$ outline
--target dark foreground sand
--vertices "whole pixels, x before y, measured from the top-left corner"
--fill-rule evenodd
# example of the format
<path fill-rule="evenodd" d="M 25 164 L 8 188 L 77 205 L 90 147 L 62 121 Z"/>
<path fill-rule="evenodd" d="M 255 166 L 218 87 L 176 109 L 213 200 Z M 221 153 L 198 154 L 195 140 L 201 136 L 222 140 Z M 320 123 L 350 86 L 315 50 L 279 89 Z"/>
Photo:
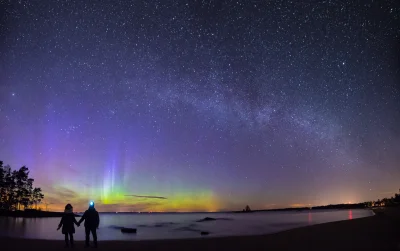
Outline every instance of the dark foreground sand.
<path fill-rule="evenodd" d="M 99 246 L 98 250 L 110 250 L 114 251 L 131 250 L 161 250 L 182 251 L 197 250 L 201 251 L 214 250 L 304 250 L 394 250 L 400 250 L 400 223 L 399 218 L 400 214 L 400 210 L 396 209 L 386 213 L 364 218 L 323 224 L 300 228 L 274 234 L 255 236 L 232 237 L 174 240 L 148 241 L 107 241 L 99 242 Z M 63 240 L 56 241 L 4 238 L 0 238 L 0 250 L 22 250 L 26 251 L 33 250 L 65 250 Z M 75 244 L 75 250 L 88 250 L 83 248 L 84 242 L 80 241 Z"/>

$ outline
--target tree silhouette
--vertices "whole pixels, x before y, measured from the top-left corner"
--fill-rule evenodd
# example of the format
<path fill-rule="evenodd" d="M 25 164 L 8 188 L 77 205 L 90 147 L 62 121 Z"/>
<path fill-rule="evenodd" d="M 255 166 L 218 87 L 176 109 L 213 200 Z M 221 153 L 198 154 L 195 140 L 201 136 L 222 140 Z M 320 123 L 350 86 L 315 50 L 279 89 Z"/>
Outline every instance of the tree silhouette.
<path fill-rule="evenodd" d="M 41 188 L 34 188 L 32 193 L 32 197 L 31 199 L 32 203 L 36 204 L 35 205 L 35 209 L 37 209 L 37 207 L 38 203 L 42 203 L 41 202 L 44 197 L 45 196 L 41 193 L 41 191 L 42 193 Z"/>
<path fill-rule="evenodd" d="M 18 170 L 12 170 L 10 166 L 3 166 L 3 162 L 0 160 L 0 209 L 11 210 L 16 210 L 31 208 L 34 204 L 37 209 L 37 204 L 41 202 L 44 197 L 41 188 L 33 188 L 34 179 L 29 178 L 29 170 L 25 165 Z"/>
<path fill-rule="evenodd" d="M 0 188 L 1 192 L 1 199 L 0 203 L 2 208 L 7 210 L 11 210 L 14 209 L 16 199 L 15 195 L 16 183 L 15 179 L 16 173 L 16 171 L 11 171 L 11 167 L 9 166 L 4 166 L 6 167 L 1 166 L 2 179 L 1 184 L 2 184 Z"/>
<path fill-rule="evenodd" d="M 395 193 L 397 194 L 393 195 L 395 196 L 391 198 L 391 204 L 398 205 L 400 204 L 400 194 Z"/>
<path fill-rule="evenodd" d="M 5 171 L 3 167 L 3 163 L 4 162 L 0 161 L 0 209 L 2 209 L 4 208 L 5 192 Z"/>

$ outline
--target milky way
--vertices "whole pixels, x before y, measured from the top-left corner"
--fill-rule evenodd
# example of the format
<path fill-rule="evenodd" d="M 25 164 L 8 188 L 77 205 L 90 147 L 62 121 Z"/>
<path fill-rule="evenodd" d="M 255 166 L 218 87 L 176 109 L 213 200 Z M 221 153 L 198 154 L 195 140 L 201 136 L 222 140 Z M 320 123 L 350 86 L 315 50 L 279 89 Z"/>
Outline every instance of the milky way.
<path fill-rule="evenodd" d="M 252 208 L 263 208 L 355 202 L 391 196 L 399 188 L 400 172 L 400 46 L 400 9 L 398 1 L 231 1 L 20 1 L 2 1 L 0 68 L 0 159 L 16 168 L 27 164 L 37 185 L 43 188 L 48 203 L 56 210 L 69 201 L 77 208 L 85 208 L 89 199 L 95 200 L 102 211 L 206 211 L 243 209 L 248 203 Z"/>

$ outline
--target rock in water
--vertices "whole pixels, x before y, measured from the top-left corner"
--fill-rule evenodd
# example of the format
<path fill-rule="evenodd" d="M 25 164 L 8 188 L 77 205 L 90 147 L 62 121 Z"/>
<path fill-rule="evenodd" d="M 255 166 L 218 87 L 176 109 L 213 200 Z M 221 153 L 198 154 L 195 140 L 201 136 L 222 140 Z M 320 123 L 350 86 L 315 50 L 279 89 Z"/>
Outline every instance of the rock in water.
<path fill-rule="evenodd" d="M 205 218 L 204 218 L 200 220 L 196 221 L 198 222 L 211 221 L 215 221 L 216 219 L 215 218 L 207 217 Z"/>
<path fill-rule="evenodd" d="M 205 231 L 203 231 L 202 230 L 201 235 L 209 235 L 209 232 Z"/>
<path fill-rule="evenodd" d="M 121 232 L 124 233 L 136 233 L 137 231 L 137 229 L 133 228 L 121 228 Z"/>

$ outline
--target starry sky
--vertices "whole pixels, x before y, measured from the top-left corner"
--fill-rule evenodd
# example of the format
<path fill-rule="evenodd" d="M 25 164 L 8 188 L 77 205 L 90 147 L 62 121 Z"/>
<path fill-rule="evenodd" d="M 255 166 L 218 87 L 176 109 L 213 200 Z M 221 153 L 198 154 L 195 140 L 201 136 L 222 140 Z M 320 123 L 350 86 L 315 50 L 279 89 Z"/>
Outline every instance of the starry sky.
<path fill-rule="evenodd" d="M 133 1 L 1 0 L 0 47 L 0 159 L 14 168 L 27 165 L 36 184 L 44 190 L 46 202 L 51 210 L 61 210 L 68 201 L 78 210 L 85 210 L 88 200 L 94 200 L 99 211 L 206 211 L 241 210 L 248 204 L 252 209 L 357 202 L 391 196 L 400 189 L 400 9 L 398 1 L 351 0 L 301 1 L 278 1 L 176 0 Z"/>

